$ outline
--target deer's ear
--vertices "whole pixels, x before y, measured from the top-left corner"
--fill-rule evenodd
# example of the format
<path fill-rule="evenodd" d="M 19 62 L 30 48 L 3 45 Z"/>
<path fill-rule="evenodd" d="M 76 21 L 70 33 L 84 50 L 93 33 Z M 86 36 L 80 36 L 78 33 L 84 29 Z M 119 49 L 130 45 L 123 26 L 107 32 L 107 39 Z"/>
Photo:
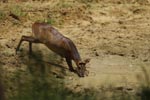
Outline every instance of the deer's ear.
<path fill-rule="evenodd" d="M 85 63 L 89 63 L 91 59 L 89 58 L 88 58 L 84 60 Z"/>

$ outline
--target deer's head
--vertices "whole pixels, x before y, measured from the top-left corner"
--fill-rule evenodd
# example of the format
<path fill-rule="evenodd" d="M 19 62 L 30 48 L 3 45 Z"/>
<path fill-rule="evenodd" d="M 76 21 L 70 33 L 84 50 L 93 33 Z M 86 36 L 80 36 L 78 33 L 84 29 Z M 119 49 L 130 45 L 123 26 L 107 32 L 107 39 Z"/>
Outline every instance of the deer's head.
<path fill-rule="evenodd" d="M 89 72 L 86 68 L 86 64 L 90 62 L 90 59 L 85 59 L 87 60 L 81 61 L 78 63 L 77 71 L 77 74 L 81 77 L 88 76 Z"/>

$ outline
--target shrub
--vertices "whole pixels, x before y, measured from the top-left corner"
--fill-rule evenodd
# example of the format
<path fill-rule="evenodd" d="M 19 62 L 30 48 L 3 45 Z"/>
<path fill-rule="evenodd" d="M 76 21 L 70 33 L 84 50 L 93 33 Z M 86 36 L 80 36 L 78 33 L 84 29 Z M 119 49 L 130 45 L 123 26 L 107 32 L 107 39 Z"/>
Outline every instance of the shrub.
<path fill-rule="evenodd" d="M 22 11 L 21 6 L 20 8 L 17 4 L 17 6 L 15 6 L 11 9 L 11 13 L 19 17 L 22 17 L 28 15 L 26 13 Z"/>

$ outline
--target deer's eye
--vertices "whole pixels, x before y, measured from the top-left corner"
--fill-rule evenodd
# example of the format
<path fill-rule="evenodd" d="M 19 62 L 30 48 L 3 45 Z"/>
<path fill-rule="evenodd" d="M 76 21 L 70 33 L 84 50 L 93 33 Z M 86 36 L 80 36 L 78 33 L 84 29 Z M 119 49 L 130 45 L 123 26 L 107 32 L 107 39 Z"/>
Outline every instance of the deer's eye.
<path fill-rule="evenodd" d="M 81 62 L 80 61 L 79 65 L 85 65 L 87 63 Z"/>

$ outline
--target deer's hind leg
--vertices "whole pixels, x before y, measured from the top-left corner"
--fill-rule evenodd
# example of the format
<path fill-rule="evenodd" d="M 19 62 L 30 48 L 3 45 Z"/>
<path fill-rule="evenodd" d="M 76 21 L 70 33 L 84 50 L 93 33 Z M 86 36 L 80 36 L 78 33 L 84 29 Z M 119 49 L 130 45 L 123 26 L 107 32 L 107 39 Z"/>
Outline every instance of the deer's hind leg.
<path fill-rule="evenodd" d="M 29 36 L 22 36 L 20 41 L 16 49 L 16 54 L 18 50 L 19 52 L 19 49 L 23 41 L 25 41 L 29 42 L 29 53 L 32 53 L 32 43 L 41 43 L 39 40 L 34 38 L 35 37 Z"/>

